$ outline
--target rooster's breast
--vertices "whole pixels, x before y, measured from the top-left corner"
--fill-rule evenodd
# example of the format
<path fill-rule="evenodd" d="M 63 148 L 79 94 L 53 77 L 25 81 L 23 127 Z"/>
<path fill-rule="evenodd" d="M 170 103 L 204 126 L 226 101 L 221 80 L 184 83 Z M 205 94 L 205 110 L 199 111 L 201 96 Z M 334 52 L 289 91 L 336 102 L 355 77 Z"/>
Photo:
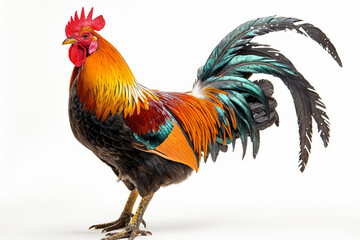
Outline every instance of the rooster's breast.
<path fill-rule="evenodd" d="M 193 170 L 189 167 L 180 163 L 170 161 L 157 155 L 139 150 L 133 147 L 133 143 L 139 143 L 135 138 L 131 130 L 127 125 L 122 114 L 109 115 L 104 121 L 97 118 L 94 112 L 90 112 L 85 109 L 78 96 L 77 92 L 76 79 L 72 85 L 69 101 L 69 117 L 71 128 L 77 140 L 89 149 L 104 162 L 111 167 L 120 180 L 122 180 L 129 189 L 137 188 L 141 195 L 146 195 L 150 192 L 154 192 L 162 186 L 180 182 L 186 179 Z"/>

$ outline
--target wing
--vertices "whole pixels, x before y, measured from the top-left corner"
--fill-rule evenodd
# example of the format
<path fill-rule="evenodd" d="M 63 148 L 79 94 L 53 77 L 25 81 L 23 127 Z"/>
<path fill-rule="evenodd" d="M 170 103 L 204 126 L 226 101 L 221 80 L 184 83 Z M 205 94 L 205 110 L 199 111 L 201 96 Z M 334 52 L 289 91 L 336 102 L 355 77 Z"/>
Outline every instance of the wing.
<path fill-rule="evenodd" d="M 148 108 L 144 108 L 139 112 L 125 118 L 127 124 L 132 130 L 134 135 L 138 142 L 133 143 L 134 147 L 142 151 L 153 153 L 169 160 L 182 163 L 197 171 L 199 166 L 199 160 L 195 154 L 190 140 L 187 135 L 179 124 L 169 111 L 166 108 L 162 102 L 155 99 L 148 102 Z"/>

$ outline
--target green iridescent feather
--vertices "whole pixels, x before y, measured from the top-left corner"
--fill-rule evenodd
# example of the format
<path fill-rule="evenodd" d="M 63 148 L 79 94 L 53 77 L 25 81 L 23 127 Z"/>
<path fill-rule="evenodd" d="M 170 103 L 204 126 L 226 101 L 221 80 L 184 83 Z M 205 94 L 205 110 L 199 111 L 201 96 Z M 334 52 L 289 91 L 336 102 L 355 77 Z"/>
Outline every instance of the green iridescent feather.
<path fill-rule="evenodd" d="M 203 67 L 198 70 L 198 85 L 203 88 L 210 87 L 215 87 L 227 92 L 227 97 L 231 104 L 225 103 L 234 109 L 238 123 L 236 134 L 241 138 L 244 148 L 246 148 L 246 139 L 244 136 L 244 128 L 253 142 L 253 152 L 255 157 L 258 150 L 260 141 L 258 131 L 254 130 L 254 123 L 246 101 L 249 96 L 258 99 L 263 105 L 268 114 L 268 102 L 266 96 L 258 86 L 247 79 L 251 74 L 258 73 L 273 75 L 280 78 L 289 89 L 293 97 L 299 126 L 300 143 L 299 164 L 301 172 L 305 169 L 311 148 L 312 126 L 312 118 L 317 123 L 319 132 L 325 146 L 328 144 L 330 130 L 328 117 L 325 111 L 325 106 L 316 92 L 314 88 L 297 70 L 289 59 L 288 59 L 277 50 L 266 45 L 250 42 L 254 37 L 263 35 L 271 32 L 287 30 L 294 30 L 298 33 L 309 37 L 322 46 L 334 59 L 342 67 L 341 61 L 337 53 L 335 48 L 326 35 L 319 28 L 307 23 L 300 24 L 301 20 L 294 18 L 277 17 L 271 16 L 270 17 L 260 18 L 249 21 L 241 25 L 228 34 L 214 49 Z M 222 102 L 226 102 L 224 96 L 217 96 Z"/>
<path fill-rule="evenodd" d="M 171 132 L 174 126 L 174 122 L 170 119 L 169 119 L 164 122 L 164 123 L 159 125 L 159 130 L 157 131 L 150 131 L 147 133 L 143 135 L 139 136 L 135 133 L 133 133 L 136 139 L 144 144 L 150 149 L 154 149 L 162 143 L 164 142 L 164 141 L 168 136 Z"/>

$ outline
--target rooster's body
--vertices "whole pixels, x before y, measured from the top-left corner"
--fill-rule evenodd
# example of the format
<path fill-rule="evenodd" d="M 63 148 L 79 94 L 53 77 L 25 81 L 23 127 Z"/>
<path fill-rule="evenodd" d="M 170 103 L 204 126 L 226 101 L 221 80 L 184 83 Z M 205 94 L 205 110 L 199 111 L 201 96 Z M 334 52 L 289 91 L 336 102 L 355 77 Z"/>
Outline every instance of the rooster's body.
<path fill-rule="evenodd" d="M 288 59 L 277 51 L 267 46 L 250 42 L 253 37 L 280 30 L 293 29 L 312 38 L 324 47 L 341 66 L 340 60 L 333 45 L 321 30 L 309 24 L 296 25 L 300 20 L 289 18 L 270 17 L 257 19 L 241 25 L 223 39 L 214 50 L 205 64 L 198 72 L 198 77 L 191 92 L 163 92 L 148 89 L 137 82 L 128 66 L 118 51 L 95 31 L 101 30 L 105 24 L 102 15 L 92 20 L 92 10 L 86 19 L 83 9 L 80 19 L 76 14 L 66 27 L 67 38 L 64 43 L 71 43 L 69 57 L 75 65 L 70 84 L 69 114 L 71 127 L 76 138 L 111 168 L 131 192 L 129 199 L 118 221 L 92 226 L 109 231 L 122 227 L 129 226 L 122 232 L 110 235 L 107 239 L 116 239 L 150 233 L 138 229 L 144 212 L 153 195 L 160 187 L 181 182 L 187 178 L 193 170 L 197 171 L 201 160 L 210 157 L 215 161 L 220 150 L 226 152 L 228 143 L 234 145 L 240 137 L 245 155 L 248 136 L 252 142 L 254 158 L 259 148 L 259 131 L 278 123 L 278 115 L 275 109 L 276 101 L 272 98 L 273 88 L 269 81 L 263 80 L 253 82 L 247 79 L 254 73 L 263 73 L 277 76 L 287 85 L 293 96 L 298 118 L 300 137 L 300 168 L 302 172 L 306 165 L 310 149 L 312 130 L 312 117 L 317 122 L 321 137 L 326 147 L 329 139 L 329 126 L 324 104 L 309 82 L 299 73 Z M 130 214 L 138 194 L 143 198 L 135 215 Z"/>

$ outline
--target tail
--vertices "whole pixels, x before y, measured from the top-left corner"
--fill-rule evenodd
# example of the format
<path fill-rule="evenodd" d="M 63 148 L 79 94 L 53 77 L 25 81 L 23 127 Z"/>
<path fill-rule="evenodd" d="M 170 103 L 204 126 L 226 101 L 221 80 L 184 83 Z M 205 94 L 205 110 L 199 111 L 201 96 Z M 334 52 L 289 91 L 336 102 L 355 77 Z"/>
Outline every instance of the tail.
<path fill-rule="evenodd" d="M 218 111 L 219 119 L 227 124 L 234 111 L 236 119 L 237 126 L 232 126 L 232 134 L 241 139 L 245 155 L 248 133 L 253 144 L 253 156 L 255 157 L 259 148 L 259 130 L 267 127 L 274 122 L 278 124 L 278 118 L 275 110 L 276 102 L 270 95 L 266 95 L 263 90 L 266 84 L 251 81 L 247 79 L 254 73 L 260 73 L 272 75 L 281 79 L 291 92 L 294 101 L 299 127 L 300 142 L 299 165 L 301 171 L 305 170 L 311 148 L 312 130 L 312 117 L 317 124 L 319 132 L 325 147 L 328 145 L 330 134 L 329 119 L 325 111 L 325 106 L 316 90 L 296 69 L 289 59 L 288 59 L 277 50 L 266 45 L 250 42 L 254 37 L 277 31 L 289 29 L 309 37 L 318 43 L 329 53 L 340 66 L 343 66 L 334 46 L 329 39 L 319 28 L 307 23 L 298 24 L 302 21 L 294 18 L 274 17 L 265 17 L 256 19 L 245 23 L 236 28 L 221 41 L 212 52 L 204 66 L 198 70 L 198 78 L 194 85 L 193 92 L 214 88 L 221 90 L 227 94 L 218 94 L 214 96 L 225 105 L 228 109 Z M 209 147 L 212 158 L 215 162 L 219 150 L 225 150 L 221 140 L 223 129 L 219 129 L 219 141 Z M 253 109 L 262 109 L 262 113 L 256 113 Z M 226 142 L 235 144 L 235 138 Z M 265 114 L 269 121 L 264 120 Z M 259 124 L 260 116 L 262 124 Z M 260 102 L 262 107 L 258 108 Z"/>

